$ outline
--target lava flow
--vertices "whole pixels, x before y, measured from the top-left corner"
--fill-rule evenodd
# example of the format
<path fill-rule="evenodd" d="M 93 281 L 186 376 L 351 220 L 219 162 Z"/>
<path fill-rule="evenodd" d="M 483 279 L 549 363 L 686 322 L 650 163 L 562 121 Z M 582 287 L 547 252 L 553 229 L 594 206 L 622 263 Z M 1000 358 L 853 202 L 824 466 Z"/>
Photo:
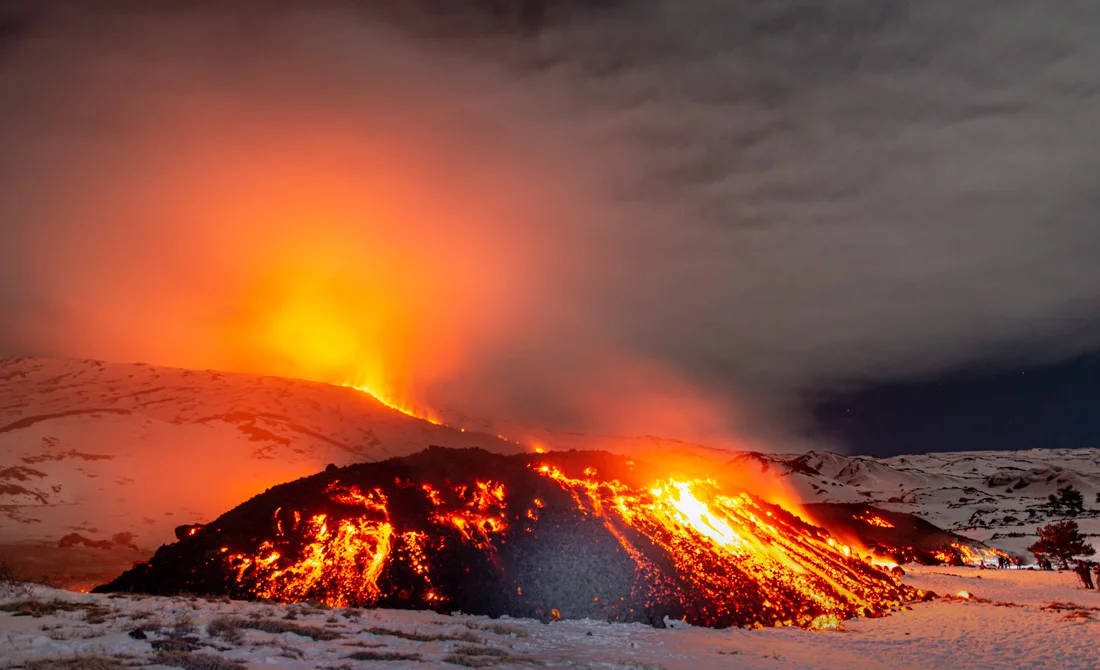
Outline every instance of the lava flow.
<path fill-rule="evenodd" d="M 433 412 L 418 408 L 408 402 L 400 400 L 394 395 L 381 391 L 381 386 L 359 383 L 346 383 L 341 385 L 353 389 L 370 396 L 387 407 L 408 416 L 426 421 L 434 425 L 446 425 Z"/>
<path fill-rule="evenodd" d="M 597 618 L 663 625 L 666 617 L 703 625 L 835 627 L 841 618 L 881 615 L 912 594 L 827 533 L 775 505 L 710 479 L 675 475 L 652 479 L 641 464 L 600 452 L 563 452 L 501 456 L 482 451 L 433 448 L 409 457 L 339 468 L 271 489 L 181 539 L 98 590 L 167 593 L 183 591 L 288 602 L 317 601 L 332 606 L 378 606 L 542 618 Z"/>

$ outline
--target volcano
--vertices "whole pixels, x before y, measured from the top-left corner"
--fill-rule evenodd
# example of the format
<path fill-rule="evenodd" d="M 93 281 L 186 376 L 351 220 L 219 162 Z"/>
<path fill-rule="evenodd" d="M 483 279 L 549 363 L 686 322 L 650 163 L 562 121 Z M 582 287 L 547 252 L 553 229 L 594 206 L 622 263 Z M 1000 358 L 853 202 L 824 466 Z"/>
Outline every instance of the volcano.
<path fill-rule="evenodd" d="M 584 618 L 663 625 L 667 618 L 713 627 L 794 625 L 812 628 L 834 626 L 841 618 L 881 615 L 913 594 L 826 533 L 780 507 L 715 480 L 674 474 L 654 478 L 654 468 L 605 451 L 502 455 L 480 450 L 433 447 L 410 456 L 343 467 L 330 466 L 324 472 L 272 488 L 204 526 L 181 527 L 178 542 L 161 547 L 149 561 L 94 589 L 98 592 L 190 593 L 287 602 L 320 602 L 334 607 L 365 606 L 555 619 Z"/>

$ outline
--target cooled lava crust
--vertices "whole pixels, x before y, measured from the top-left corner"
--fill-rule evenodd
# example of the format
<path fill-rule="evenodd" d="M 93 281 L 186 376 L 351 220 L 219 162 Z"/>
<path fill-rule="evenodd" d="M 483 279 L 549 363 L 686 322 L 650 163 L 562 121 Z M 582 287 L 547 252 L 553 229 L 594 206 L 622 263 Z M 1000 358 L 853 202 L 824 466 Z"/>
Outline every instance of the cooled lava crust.
<path fill-rule="evenodd" d="M 743 491 L 732 491 L 708 479 L 653 479 L 643 465 L 603 451 L 500 455 L 481 450 L 432 447 L 413 456 L 337 468 L 269 489 L 206 525 L 179 528 L 180 541 L 160 548 L 148 563 L 141 563 L 94 592 L 188 593 L 285 602 L 321 602 L 334 607 L 363 606 L 534 618 L 587 618 L 664 626 L 665 617 L 711 627 L 794 625 L 813 628 L 834 626 L 840 618 L 881 615 L 915 594 L 864 562 L 822 529 Z"/>

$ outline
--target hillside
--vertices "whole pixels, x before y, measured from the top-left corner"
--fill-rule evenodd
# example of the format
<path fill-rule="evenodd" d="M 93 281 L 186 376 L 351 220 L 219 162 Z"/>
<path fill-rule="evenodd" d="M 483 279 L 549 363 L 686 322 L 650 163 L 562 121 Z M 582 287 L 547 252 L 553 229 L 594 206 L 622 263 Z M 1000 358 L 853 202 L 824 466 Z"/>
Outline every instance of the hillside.
<path fill-rule="evenodd" d="M 89 361 L 20 358 L 0 360 L 0 535 L 5 545 L 55 547 L 64 542 L 74 553 L 93 548 L 92 555 L 131 550 L 135 555 L 115 558 L 123 567 L 173 538 L 176 525 L 205 521 L 274 485 L 322 470 L 330 463 L 340 466 L 410 454 L 432 444 L 460 447 L 477 446 L 506 454 L 523 450 L 519 445 L 484 434 L 470 433 L 409 417 L 356 390 L 282 378 Z"/>
<path fill-rule="evenodd" d="M 1070 485 L 1084 496 L 1085 512 L 1074 516 L 1087 533 L 1100 533 L 1100 504 L 1096 503 L 1100 487 L 1100 449 L 1055 450 L 1034 449 L 1025 451 L 982 451 L 909 455 L 881 459 L 821 452 L 802 454 L 742 453 L 730 462 L 735 467 L 756 469 L 789 485 L 805 503 L 863 503 L 894 511 L 915 514 L 944 529 L 980 540 L 1010 553 L 1026 557 L 1025 547 L 1033 541 L 1036 526 L 1066 516 L 1048 507 L 1048 496 Z"/>

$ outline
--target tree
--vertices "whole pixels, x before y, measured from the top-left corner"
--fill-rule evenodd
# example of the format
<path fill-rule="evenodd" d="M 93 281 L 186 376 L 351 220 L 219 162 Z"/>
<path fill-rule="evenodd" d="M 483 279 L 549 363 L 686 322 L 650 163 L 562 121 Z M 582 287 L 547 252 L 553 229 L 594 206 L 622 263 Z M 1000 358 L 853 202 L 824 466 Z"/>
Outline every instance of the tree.
<path fill-rule="evenodd" d="M 1051 494 L 1048 498 L 1049 505 L 1053 513 L 1060 513 L 1066 516 L 1076 516 L 1084 512 L 1084 496 L 1071 485 L 1058 489 L 1058 495 Z"/>
<path fill-rule="evenodd" d="M 1061 562 L 1063 568 L 1068 568 L 1068 561 L 1075 556 L 1093 556 L 1097 551 L 1086 542 L 1079 529 L 1078 525 L 1075 521 L 1065 520 L 1051 523 L 1037 529 L 1039 540 L 1027 548 L 1039 559 L 1044 556 L 1056 558 Z"/>

